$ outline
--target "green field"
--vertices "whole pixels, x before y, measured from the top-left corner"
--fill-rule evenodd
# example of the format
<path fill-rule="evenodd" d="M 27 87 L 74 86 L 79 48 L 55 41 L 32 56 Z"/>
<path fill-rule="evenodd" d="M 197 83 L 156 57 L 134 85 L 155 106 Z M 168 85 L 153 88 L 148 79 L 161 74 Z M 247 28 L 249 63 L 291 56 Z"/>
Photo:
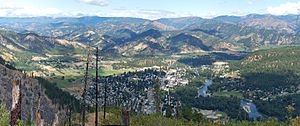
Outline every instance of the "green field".
<path fill-rule="evenodd" d="M 60 77 L 56 77 L 52 79 L 50 79 L 51 82 L 56 83 L 59 88 L 72 87 L 72 86 L 82 84 L 81 79 L 83 79 L 83 76 L 76 76 L 78 77 L 74 76 L 65 76 L 67 77 L 58 76 Z"/>
<path fill-rule="evenodd" d="M 131 71 L 133 70 L 122 70 L 108 69 L 100 69 L 99 71 L 99 75 L 102 76 L 108 76 L 116 74 L 121 74 L 125 72 Z M 96 71 L 97 70 L 93 69 L 89 71 L 90 75 L 95 76 L 96 76 Z"/>
<path fill-rule="evenodd" d="M 63 88 L 75 86 L 81 85 L 83 83 L 82 81 L 84 77 L 84 74 L 77 76 L 73 76 L 70 74 L 71 75 L 65 74 L 65 76 L 56 76 L 50 79 L 51 82 L 56 83 L 58 87 Z M 116 74 L 116 75 L 118 74 L 122 74 L 122 73 L 130 71 L 131 70 L 121 70 L 105 69 L 101 69 L 103 70 L 99 70 L 99 75 L 102 76 L 108 76 Z M 96 72 L 95 69 L 93 69 L 89 71 L 90 75 L 91 76 L 95 76 Z"/>

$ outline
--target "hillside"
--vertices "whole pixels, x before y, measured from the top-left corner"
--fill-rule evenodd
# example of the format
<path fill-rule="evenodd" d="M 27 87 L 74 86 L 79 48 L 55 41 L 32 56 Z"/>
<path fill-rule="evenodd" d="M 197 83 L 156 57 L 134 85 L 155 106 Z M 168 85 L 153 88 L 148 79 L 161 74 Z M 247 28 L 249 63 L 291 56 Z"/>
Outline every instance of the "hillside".
<path fill-rule="evenodd" d="M 29 75 L 17 70 L 6 62 L 0 57 L 0 102 L 6 106 L 6 109 L 11 110 L 12 100 L 12 82 L 15 80 L 20 80 L 21 84 L 20 90 L 22 94 L 21 109 L 21 120 L 31 120 L 31 122 L 35 122 L 37 119 L 37 113 L 39 107 L 40 114 L 40 118 L 44 120 L 44 123 L 56 125 L 66 121 L 68 117 L 66 115 L 67 109 L 72 109 L 72 111 L 79 111 L 79 101 L 74 97 L 68 93 L 58 88 L 55 84 L 51 83 L 46 80 L 42 78 L 29 76 Z"/>
<path fill-rule="evenodd" d="M 257 93 L 251 95 L 258 95 L 260 99 L 263 97 L 269 97 L 271 92 L 272 97 L 279 96 L 286 96 L 294 94 L 298 94 L 300 80 L 299 78 L 300 72 L 299 74 L 300 65 L 299 63 L 300 59 L 299 52 L 300 46 L 286 46 L 288 47 L 283 47 L 267 49 L 264 49 L 257 51 L 246 57 L 242 60 L 238 62 L 232 63 L 232 69 L 239 70 L 243 78 L 244 83 L 240 85 L 235 87 L 243 90 L 251 90 Z M 263 92 L 259 93 L 258 89 Z"/>
<path fill-rule="evenodd" d="M 290 72 L 292 72 L 298 75 L 300 75 L 300 62 L 299 64 L 300 58 L 300 54 L 299 56 L 300 51 L 300 47 L 299 46 L 295 46 L 293 47 L 284 47 L 269 49 L 265 49 L 257 51 L 253 53 L 249 56 L 242 60 L 240 64 L 240 68 L 243 73 L 273 73 L 284 74 Z"/>
<path fill-rule="evenodd" d="M 22 34 L 21 33 L 17 33 L 10 31 L 2 30 L 0 33 L 0 56 L 5 60 L 9 62 L 18 69 L 24 70 L 27 73 L 31 73 L 33 72 L 35 76 L 48 76 L 51 74 L 66 75 L 68 70 L 72 70 L 74 67 L 65 67 L 71 65 L 70 62 L 81 62 L 82 55 L 87 51 L 87 45 L 73 41 L 70 41 L 62 39 L 40 36 L 36 34 L 31 32 Z M 69 68 L 65 71 L 57 69 L 62 68 Z"/>
<path fill-rule="evenodd" d="M 41 36 L 35 33 L 30 32 L 24 33 L 18 33 L 10 31 L 5 30 L 1 30 L 0 33 L 1 46 L 3 51 L 26 52 L 34 53 L 39 54 L 47 54 L 45 53 L 53 54 L 72 53 L 85 49 L 86 46 L 80 43 L 77 43 L 73 41 L 70 41 L 59 39 L 49 37 Z"/>
<path fill-rule="evenodd" d="M 32 78 L 27 76 L 19 71 L 13 70 L 7 68 L 2 65 L 0 65 L 0 102 L 6 104 L 7 108 L 7 109 L 11 110 L 12 98 L 12 81 L 15 80 L 21 80 L 22 90 L 21 88 L 22 96 L 22 105 L 21 103 L 22 109 L 22 119 L 25 120 L 29 118 L 29 114 L 32 118 L 32 120 L 36 120 L 35 115 L 37 111 L 39 98 L 39 93 L 41 102 L 40 100 L 41 107 L 40 105 L 42 119 L 44 119 L 46 123 L 50 124 L 54 123 L 58 123 L 58 119 L 63 118 L 63 111 L 60 111 L 58 107 L 54 105 L 52 101 L 49 99 L 45 93 L 45 89 L 40 87 L 41 86 L 38 81 Z"/>

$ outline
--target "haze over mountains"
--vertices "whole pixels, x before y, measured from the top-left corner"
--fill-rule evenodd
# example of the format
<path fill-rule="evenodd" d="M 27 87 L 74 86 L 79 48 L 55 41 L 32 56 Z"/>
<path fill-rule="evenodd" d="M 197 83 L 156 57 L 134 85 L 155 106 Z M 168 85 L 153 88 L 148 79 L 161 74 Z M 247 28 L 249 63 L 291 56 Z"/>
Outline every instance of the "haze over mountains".
<path fill-rule="evenodd" d="M 104 53 L 108 52 L 118 55 L 155 54 L 161 54 L 188 53 L 213 50 L 247 51 L 263 46 L 286 45 L 299 45 L 299 20 L 297 15 L 286 15 L 282 16 L 266 15 L 251 14 L 246 16 L 221 16 L 210 19 L 206 19 L 198 17 L 168 18 L 155 20 L 151 20 L 136 18 L 114 17 L 86 17 L 74 18 L 68 17 L 62 18 L 40 17 L 15 18 L 11 17 L 2 17 L 0 21 L 0 26 L 4 31 L 8 30 L 23 34 L 34 33 L 38 36 L 44 36 L 65 39 L 69 41 L 74 41 L 82 43 L 90 43 L 100 45 L 103 49 Z M 40 47 L 42 50 L 44 47 Z"/>

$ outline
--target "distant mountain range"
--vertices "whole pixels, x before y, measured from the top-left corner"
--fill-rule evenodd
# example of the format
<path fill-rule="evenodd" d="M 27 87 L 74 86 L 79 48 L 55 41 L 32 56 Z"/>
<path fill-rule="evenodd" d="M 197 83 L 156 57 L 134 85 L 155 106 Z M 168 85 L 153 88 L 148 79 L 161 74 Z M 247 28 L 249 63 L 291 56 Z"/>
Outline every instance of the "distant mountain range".
<path fill-rule="evenodd" d="M 265 15 L 252 14 L 245 16 L 221 16 L 211 19 L 206 19 L 198 17 L 166 18 L 155 20 L 150 20 L 137 18 L 117 17 L 84 17 L 76 18 L 68 17 L 62 18 L 40 17 L 17 18 L 9 17 L 4 17 L 0 18 L 0 27 L 4 31 L 12 31 L 24 38 L 15 40 L 28 49 L 32 48 L 36 52 L 44 51 L 54 47 L 59 48 L 63 48 L 67 46 L 61 47 L 61 42 L 57 42 L 56 39 L 75 42 L 77 45 L 81 43 L 85 44 L 89 43 L 100 46 L 103 54 L 110 54 L 129 56 L 144 54 L 174 54 L 191 53 L 211 51 L 251 51 L 262 47 L 282 45 L 300 45 L 299 27 L 298 15 L 287 15 L 283 16 Z M 29 37 L 25 37 L 29 33 L 31 33 Z M 49 42 L 51 43 L 45 44 L 42 42 Z M 5 36 L 2 31 L 1 35 Z"/>
<path fill-rule="evenodd" d="M 131 29 L 136 32 L 140 32 L 139 30 L 147 29 L 152 28 L 159 30 L 171 31 L 174 30 L 181 30 L 197 24 L 200 24 L 209 21 L 216 21 L 222 23 L 227 23 L 239 25 L 254 26 L 260 28 L 275 29 L 279 29 L 286 30 L 290 32 L 297 30 L 299 23 L 298 15 L 286 15 L 278 16 L 266 14 L 262 15 L 258 14 L 251 14 L 244 16 L 220 16 L 210 19 L 206 19 L 199 17 L 193 17 L 171 18 L 164 18 L 156 20 L 151 20 L 139 18 L 119 17 L 105 17 L 89 16 L 76 18 L 74 17 L 62 17 L 58 18 L 46 17 L 25 17 L 21 18 L 17 17 L 0 17 L 0 23 L 1 27 L 7 28 L 11 28 L 20 31 L 24 31 L 29 30 L 40 31 L 48 29 L 64 29 L 73 29 L 88 28 L 92 28 L 96 26 L 102 26 L 101 28 L 109 27 L 114 29 L 101 29 L 105 32 L 110 31 L 117 29 L 122 26 L 127 24 L 127 26 L 122 27 L 122 29 L 126 28 Z M 139 27 L 143 26 L 143 29 L 139 28 Z M 113 26 L 117 24 L 119 26 Z M 40 33 L 46 33 L 46 31 Z"/>

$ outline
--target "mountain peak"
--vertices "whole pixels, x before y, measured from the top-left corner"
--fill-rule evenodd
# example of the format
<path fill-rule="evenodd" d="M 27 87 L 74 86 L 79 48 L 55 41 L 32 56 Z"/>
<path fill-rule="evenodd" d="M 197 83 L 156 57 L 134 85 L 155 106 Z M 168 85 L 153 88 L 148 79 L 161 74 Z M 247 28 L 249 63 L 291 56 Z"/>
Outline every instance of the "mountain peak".
<path fill-rule="evenodd" d="M 143 32 L 138 35 L 141 37 L 145 37 L 150 36 L 148 37 L 158 38 L 162 36 L 161 32 L 158 30 L 154 29 L 150 29 L 148 30 Z"/>

